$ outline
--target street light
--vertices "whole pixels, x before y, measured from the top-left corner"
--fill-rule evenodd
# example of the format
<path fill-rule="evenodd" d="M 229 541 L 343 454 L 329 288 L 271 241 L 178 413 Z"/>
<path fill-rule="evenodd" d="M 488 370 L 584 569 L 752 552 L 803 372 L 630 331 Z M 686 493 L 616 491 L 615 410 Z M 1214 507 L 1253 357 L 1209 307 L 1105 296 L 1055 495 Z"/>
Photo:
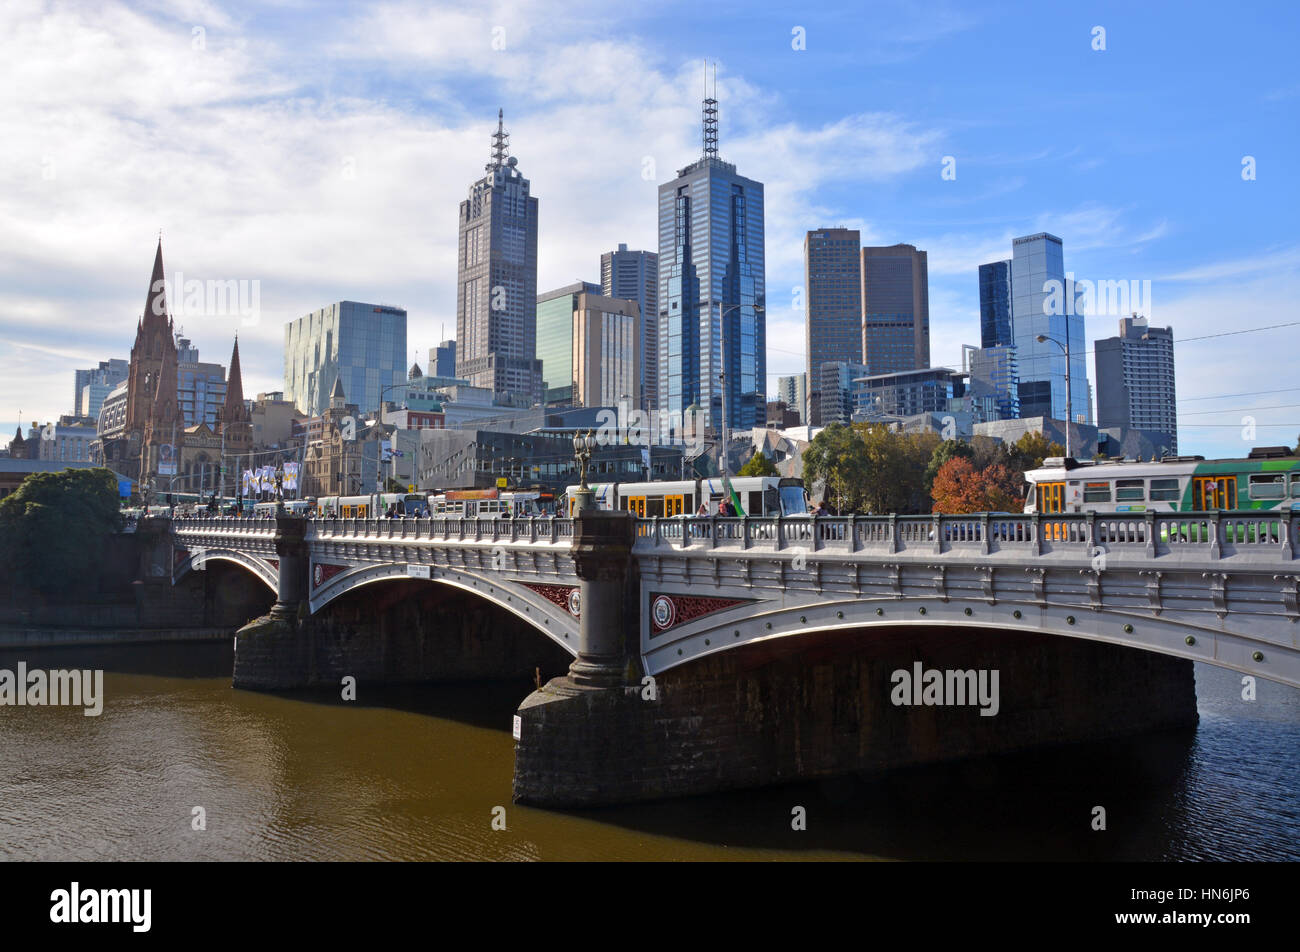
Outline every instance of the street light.
<path fill-rule="evenodd" d="M 383 490 L 382 479 L 382 468 L 383 414 L 384 410 L 383 405 L 384 394 L 392 390 L 404 387 L 409 387 L 409 381 L 402 381 L 380 389 L 377 415 L 378 439 L 376 453 L 377 458 L 376 465 L 376 509 L 379 504 Z"/>
<path fill-rule="evenodd" d="M 1072 457 L 1071 423 L 1073 419 L 1072 408 L 1072 396 L 1070 376 L 1070 358 L 1069 337 L 1067 333 L 1065 346 L 1056 339 L 1042 334 L 1037 335 L 1036 341 L 1040 343 L 1050 342 L 1062 349 L 1066 360 L 1065 377 L 1066 391 L 1066 423 L 1065 427 L 1066 443 L 1066 457 Z"/>
<path fill-rule="evenodd" d="M 577 512 L 594 508 L 594 495 L 588 484 L 588 467 L 597 441 L 590 430 L 585 435 L 576 432 L 573 441 L 575 458 L 579 466 L 580 474 L 580 487 L 575 491 L 574 511 Z"/>
<path fill-rule="evenodd" d="M 725 382 L 727 361 L 726 346 L 727 337 L 723 323 L 725 315 L 729 312 L 745 306 L 742 302 L 725 307 L 719 301 L 719 328 L 722 364 L 723 368 L 719 374 L 722 402 L 720 469 L 724 492 L 729 492 L 727 467 L 728 463 L 727 458 L 729 442 L 729 426 L 727 408 L 727 388 Z M 764 306 L 755 304 L 753 308 L 756 313 L 765 311 Z"/>

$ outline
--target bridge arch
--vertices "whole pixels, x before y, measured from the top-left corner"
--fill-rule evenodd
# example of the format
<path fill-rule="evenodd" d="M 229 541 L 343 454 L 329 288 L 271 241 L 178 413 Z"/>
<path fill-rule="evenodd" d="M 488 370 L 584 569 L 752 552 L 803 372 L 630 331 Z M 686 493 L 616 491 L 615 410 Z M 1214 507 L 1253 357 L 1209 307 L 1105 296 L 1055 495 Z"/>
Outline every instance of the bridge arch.
<path fill-rule="evenodd" d="M 271 589 L 273 593 L 278 592 L 279 578 L 278 569 L 266 561 L 236 549 L 220 548 L 207 548 L 200 550 L 187 552 L 185 558 L 177 564 L 173 573 L 173 585 L 191 572 L 200 570 L 205 562 L 222 561 L 235 564 L 245 569 Z"/>
<path fill-rule="evenodd" d="M 394 581 L 437 583 L 475 596 L 518 617 L 573 656 L 577 655 L 579 643 L 579 618 L 538 592 L 520 582 L 446 566 L 416 566 L 405 563 L 380 563 L 349 568 L 316 585 L 313 577 L 309 609 L 315 614 L 339 598 L 359 588 L 376 583 Z"/>
<path fill-rule="evenodd" d="M 1111 644 L 1207 663 L 1300 688 L 1300 659 L 1275 644 L 1252 637 L 1246 627 L 1231 632 L 1213 612 L 1166 612 L 1158 616 L 1139 610 L 1093 609 L 1081 606 L 956 598 L 846 596 L 803 604 L 783 605 L 775 601 L 731 607 L 654 635 L 650 597 L 642 596 L 642 656 L 647 674 L 659 674 L 695 660 L 757 642 L 837 631 L 908 627 L 943 627 L 1045 634 Z"/>

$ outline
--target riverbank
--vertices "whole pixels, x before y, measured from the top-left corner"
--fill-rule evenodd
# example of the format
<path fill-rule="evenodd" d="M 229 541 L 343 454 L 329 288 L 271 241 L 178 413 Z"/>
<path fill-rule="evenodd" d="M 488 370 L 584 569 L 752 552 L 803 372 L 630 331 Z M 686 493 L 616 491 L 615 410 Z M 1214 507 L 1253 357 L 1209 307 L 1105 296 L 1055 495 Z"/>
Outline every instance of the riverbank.
<path fill-rule="evenodd" d="M 177 643 L 216 643 L 233 641 L 234 630 L 224 627 L 140 629 L 23 627 L 0 625 L 0 649 L 9 649 Z"/>

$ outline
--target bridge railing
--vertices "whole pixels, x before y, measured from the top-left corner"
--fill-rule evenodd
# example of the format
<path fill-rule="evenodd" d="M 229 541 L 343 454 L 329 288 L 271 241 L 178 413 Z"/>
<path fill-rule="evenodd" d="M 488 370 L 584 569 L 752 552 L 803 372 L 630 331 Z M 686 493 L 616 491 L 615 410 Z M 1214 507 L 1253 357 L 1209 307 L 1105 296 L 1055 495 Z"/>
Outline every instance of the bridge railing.
<path fill-rule="evenodd" d="M 378 519 L 336 518 L 312 519 L 308 522 L 307 536 L 309 540 L 345 539 L 350 540 L 380 539 L 394 542 L 424 540 L 473 543 L 494 543 L 567 544 L 574 534 L 572 519 L 551 516 L 504 519 L 467 519 L 442 517 Z"/>
<path fill-rule="evenodd" d="M 1295 543 L 1300 532 L 1300 513 L 1279 510 L 1160 513 L 1002 514 L 983 513 L 970 515 L 730 518 L 713 515 L 639 518 L 636 527 L 636 549 L 668 548 L 793 550 L 880 554 L 966 552 L 982 555 L 1006 550 L 1037 555 L 1063 551 L 1091 555 L 1100 550 L 1132 551 L 1151 556 L 1194 549 L 1213 559 L 1247 553 L 1271 554 L 1283 560 L 1300 559 Z"/>

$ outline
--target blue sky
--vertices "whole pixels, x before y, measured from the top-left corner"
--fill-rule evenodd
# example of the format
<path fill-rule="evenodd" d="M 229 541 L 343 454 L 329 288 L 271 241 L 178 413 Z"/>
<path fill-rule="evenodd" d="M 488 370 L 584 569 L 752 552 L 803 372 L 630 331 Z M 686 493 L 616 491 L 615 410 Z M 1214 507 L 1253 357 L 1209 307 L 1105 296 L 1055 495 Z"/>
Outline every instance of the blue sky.
<path fill-rule="evenodd" d="M 282 388 L 283 323 L 339 298 L 399 304 L 409 309 L 408 348 L 421 359 L 454 326 L 456 206 L 486 161 L 497 108 L 504 105 L 512 150 L 540 201 L 539 290 L 599 275 L 599 254 L 619 244 L 655 247 L 655 186 L 698 155 L 703 60 L 717 61 L 721 155 L 766 185 L 769 378 L 803 369 L 803 313 L 793 309 L 805 230 L 834 224 L 860 228 L 866 243 L 909 242 L 929 251 L 933 364 L 959 364 L 961 344 L 978 342 L 977 264 L 1010 255 L 1011 237 L 1045 229 L 1063 238 L 1067 268 L 1079 278 L 1152 282 L 1152 322 L 1175 328 L 1181 450 L 1236 457 L 1252 444 L 1294 443 L 1300 424 L 1295 368 L 1300 326 L 1197 340 L 1207 335 L 1300 321 L 1300 241 L 1292 224 L 1300 197 L 1300 79 L 1293 51 L 1300 15 L 1294 5 L 1124 4 L 552 4 L 42 3 L 15 0 L 0 11 L 0 208 L 0 421 L 47 420 L 69 410 L 72 368 L 128 354 L 161 228 L 169 277 L 261 282 L 258 319 L 202 312 L 177 318 L 207 360 L 226 361 L 238 330 L 247 394 Z M 1118 314 L 1090 315 L 1088 339 L 1114 335 Z M 1254 157 L 1256 179 L 1242 180 L 1243 157 Z M 941 178 L 944 156 L 955 159 L 955 180 Z M 1095 50 L 1094 27 L 1104 27 L 1105 50 Z"/>

